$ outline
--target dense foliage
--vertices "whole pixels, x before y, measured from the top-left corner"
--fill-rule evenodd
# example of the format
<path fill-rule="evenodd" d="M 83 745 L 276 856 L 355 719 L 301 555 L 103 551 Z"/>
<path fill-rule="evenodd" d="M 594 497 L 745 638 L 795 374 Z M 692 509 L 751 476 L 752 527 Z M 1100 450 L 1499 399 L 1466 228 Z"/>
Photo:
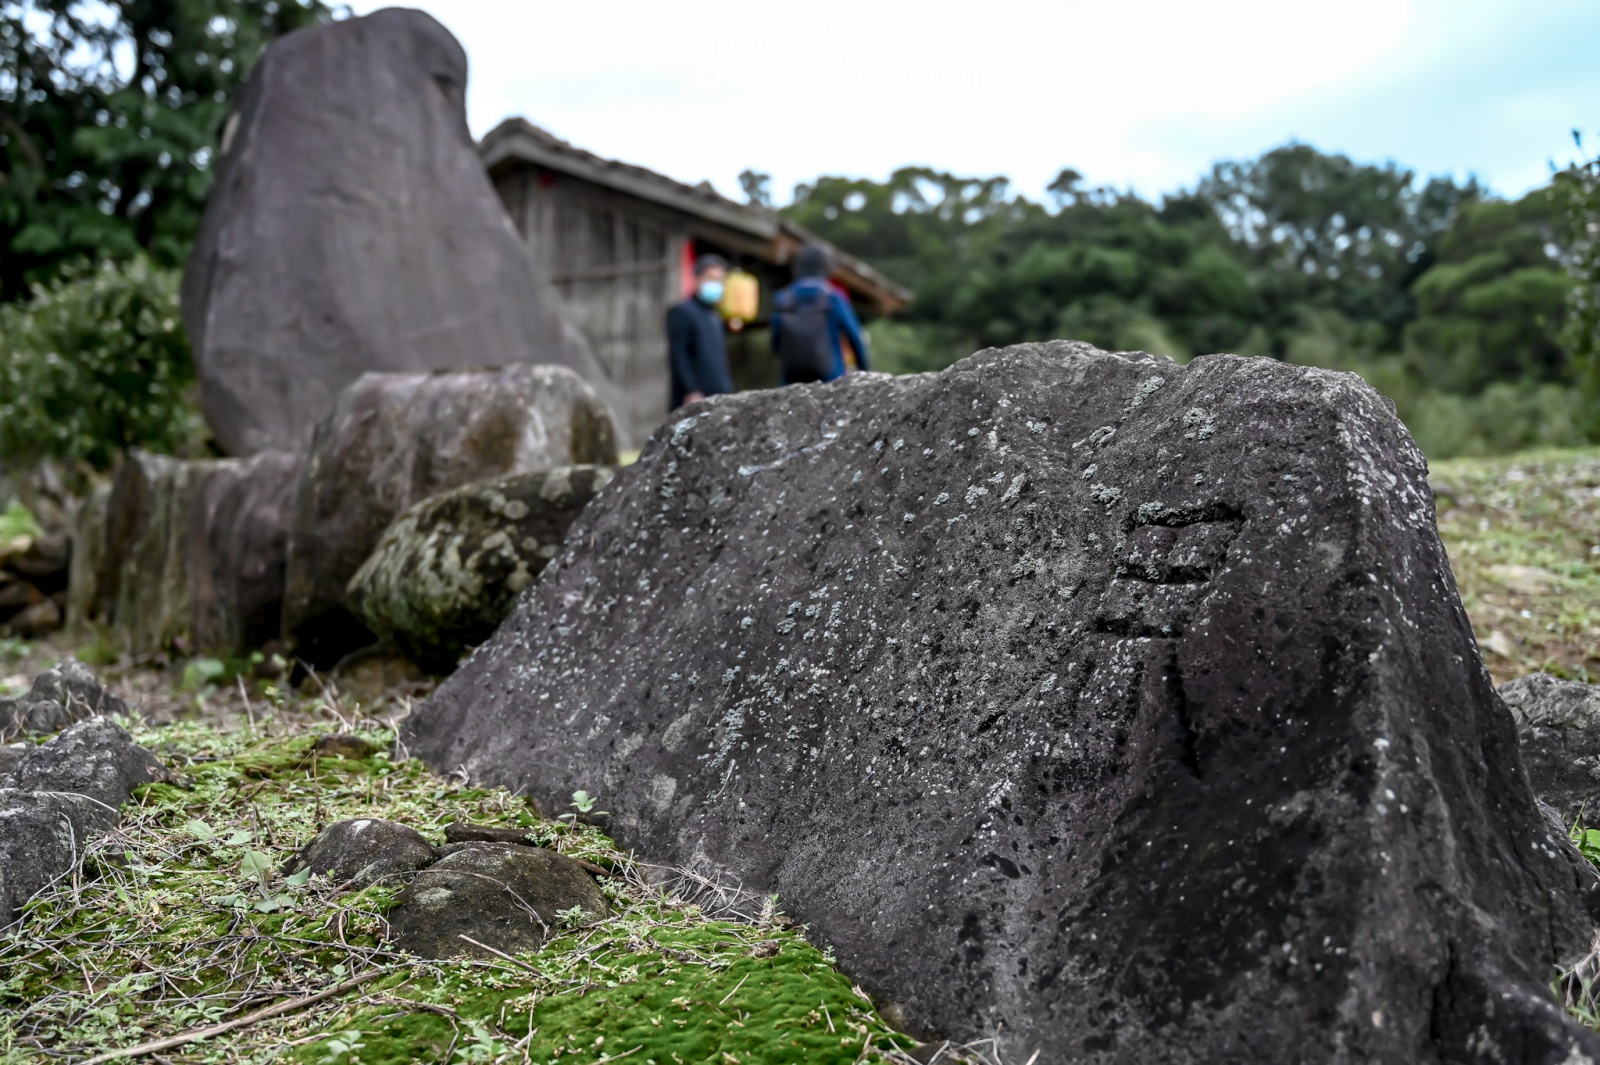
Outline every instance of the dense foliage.
<path fill-rule="evenodd" d="M 1587 402 L 1587 428 L 1593 438 L 1600 439 L 1600 156 L 1576 162 L 1559 176 L 1558 185 L 1566 201 L 1570 239 L 1569 264 L 1573 285 L 1570 293 L 1566 326 L 1562 339 L 1576 365 Z M 1574 137 L 1582 149 L 1582 139 L 1575 131 Z"/>
<path fill-rule="evenodd" d="M 0 460 L 21 464 L 47 457 L 81 461 L 100 469 L 109 466 L 120 451 L 135 446 L 171 452 L 200 437 L 202 428 L 192 400 L 193 366 L 179 316 L 177 272 L 156 267 L 142 257 L 124 264 L 104 263 L 95 268 L 68 268 L 60 278 L 38 287 L 26 304 L 0 304 Z"/>
<path fill-rule="evenodd" d="M 128 258 L 143 250 L 162 266 L 180 266 L 197 228 L 219 132 L 236 91 L 266 43 L 285 32 L 332 15 L 322 0 L 0 0 L 0 302 L 26 297 L 28 283 L 50 280 L 63 264 L 79 259 Z"/>
<path fill-rule="evenodd" d="M 1600 160 L 1581 161 L 1520 201 L 1497 200 L 1473 181 L 1423 180 L 1394 163 L 1373 166 L 1292 143 L 1252 160 L 1220 163 L 1193 188 L 1155 200 L 1086 185 L 1079 173 L 1063 169 L 1042 203 L 1016 195 L 1003 177 L 970 178 L 913 166 L 881 182 L 826 178 L 798 187 L 786 214 L 914 287 L 919 299 L 904 317 L 872 325 L 877 366 L 905 372 L 939 368 L 980 347 L 1061 335 L 1175 356 L 1230 351 L 1360 372 L 1391 396 L 1424 447 L 1436 457 L 1600 438 Z M 159 447 L 187 437 L 193 419 L 172 406 L 187 380 L 187 358 L 148 331 L 124 336 L 125 369 L 113 374 L 117 317 L 69 327 L 58 307 L 109 308 L 97 291 L 113 276 L 74 264 L 150 259 L 117 276 L 137 288 L 183 262 L 198 225 L 221 126 L 251 65 L 275 36 L 335 16 L 326 0 L 0 0 L 0 305 L 33 298 L 46 320 L 33 325 L 10 313 L 3 330 L 29 343 L 1 353 L 9 385 L 46 388 L 40 394 L 7 391 L 5 411 L 33 413 L 0 427 L 0 459 L 24 450 L 102 461 L 129 442 Z M 771 205 L 770 178 L 748 170 L 739 179 L 751 201 Z M 78 411 L 71 425 L 29 440 L 56 408 Z M 167 368 L 148 380 L 134 376 L 143 359 Z M 85 288 L 75 296 L 60 284 L 65 271 Z M 118 433 L 93 443 L 83 434 L 103 427 Z M 106 389 L 133 388 L 102 406 Z"/>
<path fill-rule="evenodd" d="M 1361 372 L 1390 395 L 1431 455 L 1483 452 L 1580 441 L 1586 414 L 1576 384 L 1579 374 L 1562 334 L 1571 240 L 1564 202 L 1548 187 L 1513 202 L 1493 198 L 1474 182 L 1422 181 L 1393 163 L 1375 167 L 1293 143 L 1252 161 L 1221 163 L 1193 189 L 1153 202 L 1117 190 L 1084 188 L 1080 174 L 1067 169 L 1051 184 L 1049 205 L 1013 194 L 1004 178 L 971 179 L 922 168 L 903 168 L 884 182 L 827 178 L 800 187 L 785 212 L 810 229 L 871 261 L 917 290 L 918 300 L 901 320 L 873 325 L 879 366 L 904 371 L 935 369 L 979 347 L 1057 336 L 1080 338 L 1110 349 L 1144 349 L 1178 357 L 1225 350 Z"/>

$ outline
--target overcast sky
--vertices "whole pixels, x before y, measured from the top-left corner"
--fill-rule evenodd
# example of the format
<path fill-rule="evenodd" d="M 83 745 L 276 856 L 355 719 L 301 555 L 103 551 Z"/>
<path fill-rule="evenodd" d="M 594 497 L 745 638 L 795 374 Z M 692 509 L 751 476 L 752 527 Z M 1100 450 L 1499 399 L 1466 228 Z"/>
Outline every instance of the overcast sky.
<path fill-rule="evenodd" d="M 469 118 L 479 137 L 508 115 L 521 115 L 585 149 L 740 196 L 737 175 L 746 167 L 770 173 L 780 203 L 798 183 L 823 174 L 882 179 L 900 165 L 921 164 L 974 176 L 1009 175 L 1022 192 L 1036 197 L 1065 165 L 1079 169 L 1091 185 L 1110 185 L 1152 196 L 1190 185 L 1218 159 L 1251 157 L 1294 138 L 1368 162 L 1394 159 L 1424 174 L 1477 175 L 1499 193 L 1514 196 L 1548 180 L 1550 161 L 1568 162 L 1575 126 L 1600 142 L 1600 0 L 1038 0 L 985 0 L 957 5 L 818 0 L 780 3 L 552 2 L 548 0 L 428 0 L 418 3 L 458 35 L 470 57 Z M 352 5 L 359 15 L 386 5 L 362 0 Z"/>

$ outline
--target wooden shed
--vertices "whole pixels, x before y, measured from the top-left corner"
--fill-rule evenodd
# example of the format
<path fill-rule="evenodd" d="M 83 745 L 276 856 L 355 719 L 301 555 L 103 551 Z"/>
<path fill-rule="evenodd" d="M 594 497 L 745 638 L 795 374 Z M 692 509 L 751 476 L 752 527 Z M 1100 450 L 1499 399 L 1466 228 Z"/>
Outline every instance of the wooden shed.
<path fill-rule="evenodd" d="M 778 372 L 765 333 L 772 292 L 790 282 L 790 258 L 816 237 L 771 210 L 723 198 L 705 183 L 692 187 L 643 168 L 594 156 L 517 117 L 501 123 L 479 145 L 485 165 L 519 233 L 559 290 L 602 365 L 625 398 L 631 443 L 637 447 L 668 414 L 670 380 L 664 322 L 668 307 L 691 291 L 694 256 L 714 251 L 759 278 L 762 292 L 762 314 L 730 340 L 730 359 L 739 388 L 775 385 Z M 849 290 L 856 309 L 865 316 L 888 315 L 910 302 L 912 293 L 860 260 L 835 249 L 835 280 Z"/>

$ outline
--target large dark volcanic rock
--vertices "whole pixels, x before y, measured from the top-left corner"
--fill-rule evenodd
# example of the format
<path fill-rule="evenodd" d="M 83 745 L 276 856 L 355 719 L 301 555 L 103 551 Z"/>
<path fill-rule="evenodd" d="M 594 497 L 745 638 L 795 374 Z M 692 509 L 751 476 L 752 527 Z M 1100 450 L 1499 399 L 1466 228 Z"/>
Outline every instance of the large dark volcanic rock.
<path fill-rule="evenodd" d="M 184 280 L 184 320 L 194 348 L 204 414 L 229 454 L 301 449 L 340 391 L 365 372 L 453 368 L 520 362 L 559 364 L 574 369 L 612 398 L 606 378 L 579 332 L 566 321 L 556 292 L 519 242 L 477 154 L 465 117 L 466 54 L 446 29 L 420 10 L 390 9 L 294 33 L 271 45 L 252 72 L 224 128 L 214 184 Z"/>
<path fill-rule="evenodd" d="M 1434 523 L 1423 459 L 1385 401 L 1355 376 L 1223 355 L 1186 365 L 1059 342 L 980 353 L 935 376 L 856 376 L 833 384 L 719 398 L 668 424 L 571 529 L 565 548 L 504 624 L 407 724 L 404 742 L 435 765 L 526 790 L 553 808 L 579 787 L 597 794 L 620 838 L 653 860 L 712 868 L 769 891 L 913 1032 L 971 1038 L 999 1030 L 1007 1060 L 1138 1063 L 1575 1062 L 1596 1060 L 1600 1039 L 1566 1019 L 1551 1000 L 1552 965 L 1587 948 L 1594 873 L 1540 814 L 1519 762 L 1513 724 L 1478 659 Z"/>
<path fill-rule="evenodd" d="M 346 587 L 379 542 L 391 522 L 412 505 L 441 492 L 491 478 L 578 464 L 615 464 L 617 457 L 615 427 L 595 392 L 572 372 L 556 367 L 520 365 L 496 369 L 448 373 L 368 374 L 341 394 L 333 411 L 318 425 L 292 507 L 282 631 L 301 658 L 327 666 L 375 639 L 345 606 Z"/>
<path fill-rule="evenodd" d="M 1600 687 L 1564 680 L 1542 673 L 1511 680 L 1498 691 L 1510 708 L 1518 730 L 1522 758 L 1536 794 L 1556 811 L 1567 825 L 1581 818 L 1589 825 L 1600 824 Z"/>

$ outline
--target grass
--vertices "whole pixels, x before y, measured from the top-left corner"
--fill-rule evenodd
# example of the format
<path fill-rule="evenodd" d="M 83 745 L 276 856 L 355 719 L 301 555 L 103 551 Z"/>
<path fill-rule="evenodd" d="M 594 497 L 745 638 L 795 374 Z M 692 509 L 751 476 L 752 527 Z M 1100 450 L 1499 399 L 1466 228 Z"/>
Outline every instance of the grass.
<path fill-rule="evenodd" d="M 137 736 L 192 779 L 192 787 L 149 785 L 125 811 L 123 827 L 91 847 L 81 873 L 29 904 L 19 933 L 0 941 L 0 1064 L 84 1057 L 201 1028 L 366 976 L 361 986 L 257 1024 L 162 1052 L 165 1062 L 501 1062 L 903 1062 L 914 1041 L 889 1029 L 863 994 L 767 900 L 752 918 L 734 919 L 727 895 L 687 880 L 671 888 L 591 826 L 544 818 L 511 794 L 438 779 L 412 761 L 327 759 L 313 756 L 314 737 L 336 724 L 225 731 L 197 722 L 146 728 L 133 723 Z M 532 829 L 542 845 L 601 864 L 618 874 L 601 882 L 615 915 L 602 922 L 568 926 L 536 953 L 490 962 L 430 962 L 387 949 L 383 915 L 397 889 L 379 886 L 344 896 L 315 879 L 297 886 L 274 872 L 325 823 L 358 816 L 402 820 L 440 842 L 443 824 L 456 820 Z M 379 729 L 367 737 L 384 744 L 393 736 Z"/>
<path fill-rule="evenodd" d="M 1589 683 L 1600 682 L 1600 449 L 1535 452 L 1501 458 L 1447 461 L 1434 464 L 1430 478 L 1438 501 L 1439 526 L 1462 596 L 1486 662 L 1497 683 L 1538 670 Z"/>

